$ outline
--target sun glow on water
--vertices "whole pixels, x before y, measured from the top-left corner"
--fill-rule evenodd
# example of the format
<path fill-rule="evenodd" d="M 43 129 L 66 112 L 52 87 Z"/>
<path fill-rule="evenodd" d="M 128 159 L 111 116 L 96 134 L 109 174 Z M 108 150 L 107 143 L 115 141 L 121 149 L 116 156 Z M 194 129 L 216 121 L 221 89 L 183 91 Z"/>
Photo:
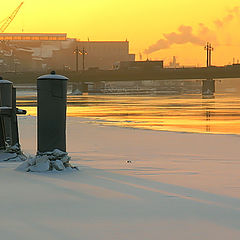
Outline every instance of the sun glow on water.
<path fill-rule="evenodd" d="M 87 122 L 106 125 L 135 128 L 165 131 L 178 131 L 189 132 L 210 133 L 233 134 L 240 134 L 240 99 L 237 93 L 231 93 L 223 94 L 223 90 L 221 90 L 221 83 L 217 84 L 218 91 L 213 98 L 202 98 L 201 94 L 167 95 L 144 95 L 140 96 L 114 95 L 92 95 L 68 96 L 68 100 L 67 117 L 78 117 L 85 118 Z M 29 115 L 36 116 L 37 112 L 36 105 L 36 96 L 26 95 L 22 97 L 18 96 L 18 104 L 19 108 L 26 109 Z"/>

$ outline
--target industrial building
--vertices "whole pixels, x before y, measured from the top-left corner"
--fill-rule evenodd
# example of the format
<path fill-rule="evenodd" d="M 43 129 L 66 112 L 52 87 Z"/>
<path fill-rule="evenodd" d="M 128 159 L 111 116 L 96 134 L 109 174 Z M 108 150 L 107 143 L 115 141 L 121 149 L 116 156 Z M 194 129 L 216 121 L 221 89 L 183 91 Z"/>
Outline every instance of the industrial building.
<path fill-rule="evenodd" d="M 135 61 L 135 54 L 129 54 L 129 41 L 79 41 L 73 38 L 68 38 L 67 34 L 43 33 L 0 33 L 0 72 L 9 71 L 46 71 L 50 69 L 70 71 L 76 71 L 76 58 L 75 49 L 78 48 L 79 50 L 84 49 L 86 53 L 84 59 L 85 69 L 93 68 L 106 69 L 112 69 L 114 64 L 121 61 Z M 78 60 L 79 70 L 82 70 L 83 66 L 83 58 L 79 53 Z"/>

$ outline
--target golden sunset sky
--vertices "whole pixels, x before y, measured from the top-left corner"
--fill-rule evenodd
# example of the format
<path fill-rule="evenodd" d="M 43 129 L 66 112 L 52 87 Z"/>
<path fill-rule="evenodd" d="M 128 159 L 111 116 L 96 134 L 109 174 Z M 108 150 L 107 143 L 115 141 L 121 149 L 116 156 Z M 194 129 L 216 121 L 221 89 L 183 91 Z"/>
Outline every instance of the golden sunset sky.
<path fill-rule="evenodd" d="M 223 65 L 240 59 L 240 34 L 239 30 L 240 22 L 240 4 L 239 0 L 170 0 L 172 1 L 164 0 L 25 0 L 23 5 L 17 16 L 5 32 L 23 32 L 58 33 L 67 33 L 69 37 L 77 38 L 81 40 L 116 40 L 130 40 L 130 53 L 137 53 L 137 60 L 141 51 L 144 60 L 148 57 L 153 60 L 163 59 L 167 64 L 175 54 L 180 64 L 205 66 L 205 57 L 204 44 L 208 41 L 214 45 L 213 64 L 218 65 Z M 1 15 L 0 20 L 8 16 L 21 2 L 21 0 L 1 1 Z"/>

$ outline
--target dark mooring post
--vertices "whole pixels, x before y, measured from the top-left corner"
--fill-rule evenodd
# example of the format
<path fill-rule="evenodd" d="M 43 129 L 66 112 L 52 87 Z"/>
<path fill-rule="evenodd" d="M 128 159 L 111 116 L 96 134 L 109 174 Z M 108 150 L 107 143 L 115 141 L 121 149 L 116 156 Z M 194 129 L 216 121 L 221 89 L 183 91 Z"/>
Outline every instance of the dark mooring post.
<path fill-rule="evenodd" d="M 3 124 L 1 115 L 0 117 L 0 150 L 6 149 L 5 148 L 5 136 Z"/>
<path fill-rule="evenodd" d="M 66 153 L 66 115 L 67 93 L 67 80 L 69 79 L 61 75 L 57 75 L 54 71 L 50 73 L 52 74 L 42 76 L 37 79 L 37 127 L 38 153 L 51 152 L 55 149 L 58 149 Z"/>
<path fill-rule="evenodd" d="M 0 149 L 4 149 L 4 151 L 7 147 L 11 147 L 15 146 L 14 150 L 15 148 L 16 152 L 18 148 L 19 152 L 20 150 L 19 136 L 18 127 L 17 114 L 26 114 L 26 112 L 27 111 L 16 108 L 16 88 L 13 87 L 13 83 L 7 80 L 2 80 L 4 79 L 0 78 Z"/>
<path fill-rule="evenodd" d="M 26 114 L 26 111 L 22 110 L 17 111 L 18 109 L 16 107 L 16 89 L 14 86 L 12 89 L 12 104 L 11 121 L 12 137 L 12 144 L 13 146 L 17 144 L 18 145 L 20 146 L 19 142 L 19 138 L 18 125 L 17 114 Z"/>
<path fill-rule="evenodd" d="M 12 131 L 11 126 L 10 115 L 12 108 L 12 93 L 13 83 L 7 80 L 2 80 L 4 79 L 0 78 L 0 109 L 1 107 L 0 114 L 0 146 L 1 150 L 6 148 L 6 143 L 11 146 L 12 144 Z"/>

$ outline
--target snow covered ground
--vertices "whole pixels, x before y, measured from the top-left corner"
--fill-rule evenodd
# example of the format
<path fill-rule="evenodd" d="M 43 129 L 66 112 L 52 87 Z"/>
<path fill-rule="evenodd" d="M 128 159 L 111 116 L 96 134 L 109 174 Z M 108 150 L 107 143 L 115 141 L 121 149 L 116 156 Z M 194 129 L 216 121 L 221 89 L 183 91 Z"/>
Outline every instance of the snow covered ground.
<path fill-rule="evenodd" d="M 97 125 L 80 118 L 70 117 L 67 122 L 67 149 L 74 165 L 79 167 L 80 171 L 71 172 L 35 173 L 30 173 L 15 171 L 19 163 L 0 163 L 0 234 L 2 240 L 45 240 L 76 240 L 143 240 L 156 239 L 203 240 L 240 239 L 240 138 L 236 135 L 222 135 L 192 134 L 132 129 Z M 36 148 L 36 117 L 23 116 L 19 118 L 22 149 L 25 153 L 35 154 Z"/>

